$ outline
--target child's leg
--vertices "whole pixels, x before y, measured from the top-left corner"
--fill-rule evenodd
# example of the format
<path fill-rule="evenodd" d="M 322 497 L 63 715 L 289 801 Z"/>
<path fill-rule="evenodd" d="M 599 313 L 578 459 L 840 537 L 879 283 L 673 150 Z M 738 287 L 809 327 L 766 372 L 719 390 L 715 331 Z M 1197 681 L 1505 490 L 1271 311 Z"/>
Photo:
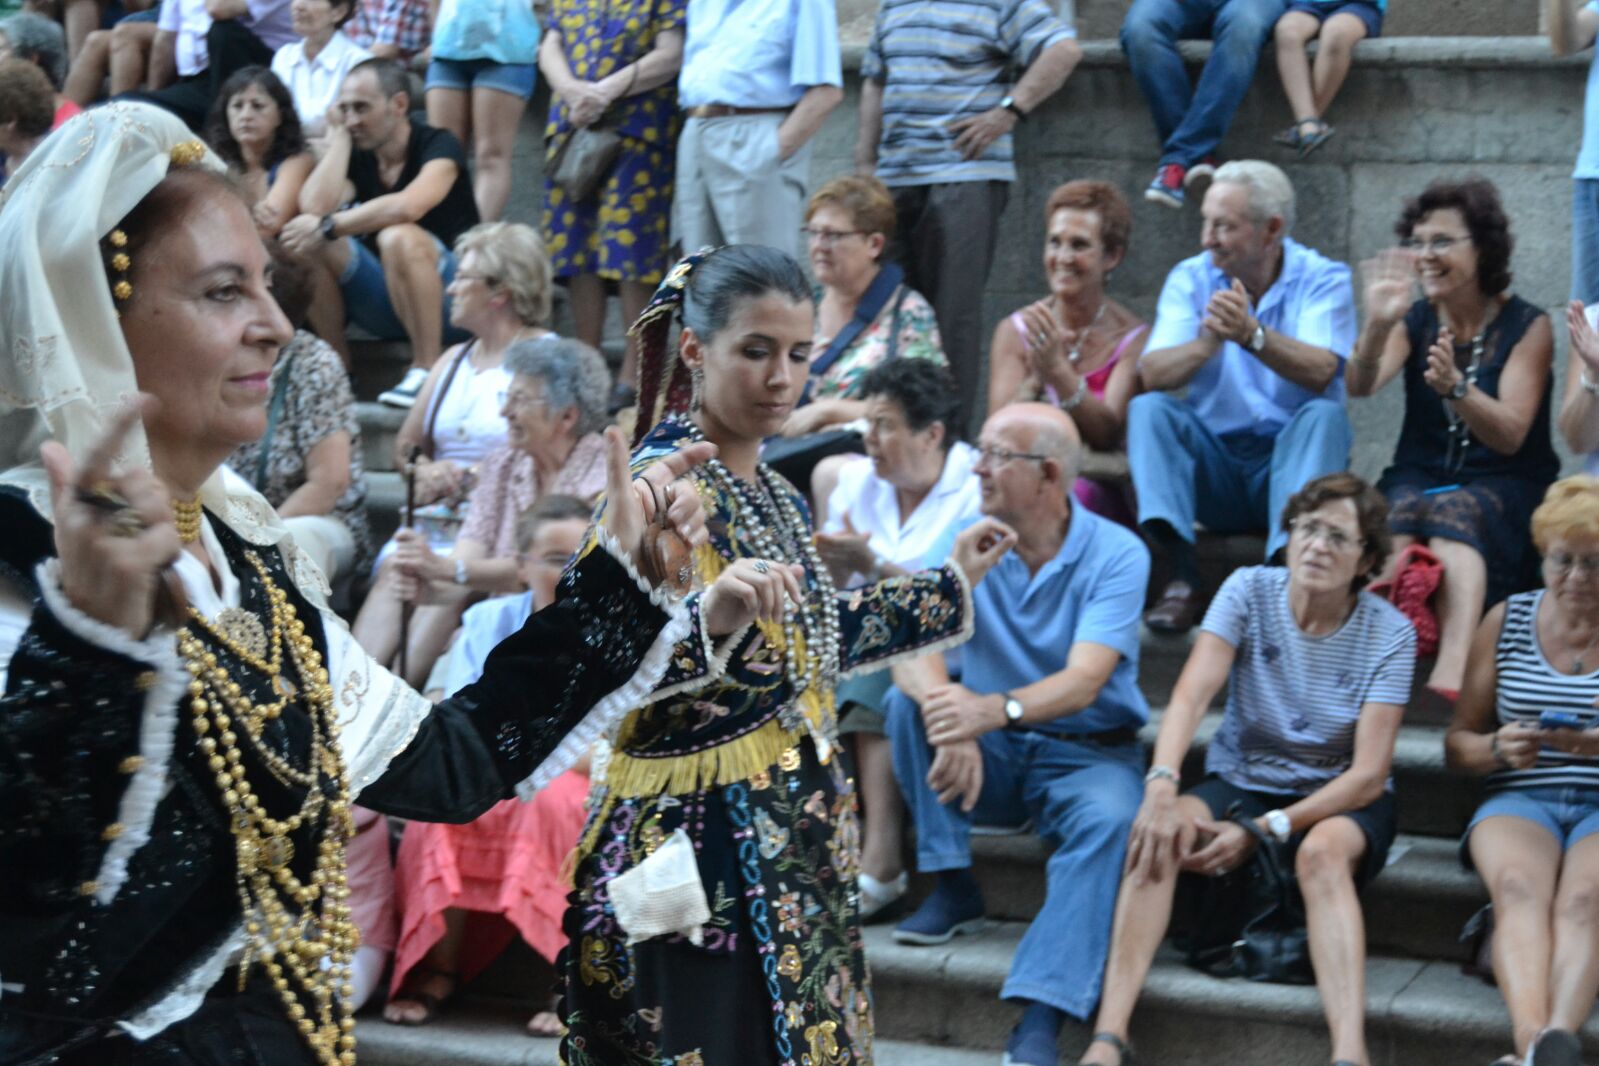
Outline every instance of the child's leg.
<path fill-rule="evenodd" d="M 1306 52 L 1306 44 L 1321 31 L 1321 23 L 1315 16 L 1301 11 L 1291 11 L 1281 17 L 1276 24 L 1274 32 L 1277 64 L 1285 92 L 1296 122 L 1317 118 L 1319 114 L 1312 88 L 1311 68 Z"/>
<path fill-rule="evenodd" d="M 1314 104 L 1317 116 L 1324 115 L 1345 80 L 1351 64 L 1354 45 L 1367 36 L 1367 25 L 1356 14 L 1338 13 L 1329 18 L 1321 28 L 1320 43 L 1313 70 Z"/>

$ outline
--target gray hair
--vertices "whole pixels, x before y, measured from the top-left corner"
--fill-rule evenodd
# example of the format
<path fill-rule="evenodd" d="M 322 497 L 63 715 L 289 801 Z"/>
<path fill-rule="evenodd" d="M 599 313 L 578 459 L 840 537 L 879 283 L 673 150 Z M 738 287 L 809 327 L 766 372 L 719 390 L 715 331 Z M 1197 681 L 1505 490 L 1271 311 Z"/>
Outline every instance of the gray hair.
<path fill-rule="evenodd" d="M 552 267 L 541 236 L 534 227 L 521 223 L 494 222 L 478 224 L 458 237 L 454 249 L 459 259 L 471 252 L 476 254 L 479 271 L 490 284 L 501 286 L 510 294 L 513 311 L 525 325 L 542 326 L 549 320 L 552 308 Z"/>
<path fill-rule="evenodd" d="M 1295 220 L 1295 193 L 1289 178 L 1280 168 L 1268 162 L 1257 160 L 1236 160 L 1225 163 L 1217 169 L 1212 180 L 1213 184 L 1233 184 L 1242 186 L 1249 190 L 1250 214 L 1257 223 L 1264 223 L 1274 216 L 1283 218 L 1285 234 L 1291 231 Z"/>
<path fill-rule="evenodd" d="M 1041 421 L 1033 422 L 1033 437 L 1030 447 L 1034 453 L 1056 461 L 1061 465 L 1068 485 L 1077 478 L 1081 465 L 1081 446 L 1060 428 Z"/>
<path fill-rule="evenodd" d="M 0 20 L 0 31 L 17 57 L 31 61 L 46 74 L 56 92 L 62 90 L 68 69 L 67 47 L 63 29 L 58 23 L 33 12 L 21 12 Z"/>
<path fill-rule="evenodd" d="M 504 364 L 509 373 L 538 379 L 544 384 L 545 398 L 553 412 L 574 406 L 578 412 L 576 431 L 579 436 L 597 432 L 609 422 L 607 407 L 611 383 L 609 371 L 600 353 L 585 343 L 552 335 L 517 342 L 507 349 Z"/>

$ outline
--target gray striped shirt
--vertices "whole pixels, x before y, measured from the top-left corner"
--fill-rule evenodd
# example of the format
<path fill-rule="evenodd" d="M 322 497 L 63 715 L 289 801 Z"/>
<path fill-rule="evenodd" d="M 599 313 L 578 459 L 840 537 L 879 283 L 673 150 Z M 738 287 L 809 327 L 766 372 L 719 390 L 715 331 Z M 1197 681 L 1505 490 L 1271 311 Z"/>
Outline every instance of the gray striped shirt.
<path fill-rule="evenodd" d="M 1543 710 L 1572 712 L 1582 717 L 1588 729 L 1599 724 L 1599 713 L 1593 703 L 1599 692 L 1599 670 L 1578 676 L 1559 673 L 1545 657 L 1536 634 L 1536 616 L 1545 590 L 1534 590 L 1509 597 L 1496 650 L 1497 681 L 1496 712 L 1499 725 L 1519 720 L 1536 726 Z M 1569 754 L 1547 746 L 1541 749 L 1535 766 L 1525 770 L 1500 770 L 1488 777 L 1489 790 L 1571 786 L 1599 789 L 1599 758 Z"/>

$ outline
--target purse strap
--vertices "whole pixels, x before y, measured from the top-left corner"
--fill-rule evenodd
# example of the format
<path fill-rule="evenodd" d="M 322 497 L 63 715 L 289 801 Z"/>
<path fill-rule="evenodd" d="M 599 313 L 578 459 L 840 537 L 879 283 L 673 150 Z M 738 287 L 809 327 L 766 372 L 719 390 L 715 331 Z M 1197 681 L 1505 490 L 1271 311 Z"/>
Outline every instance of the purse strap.
<path fill-rule="evenodd" d="M 853 317 L 830 343 L 822 355 L 812 362 L 799 406 L 811 401 L 815 381 L 824 375 L 866 328 L 873 323 L 904 280 L 904 270 L 892 262 L 884 265 L 860 299 Z"/>
<path fill-rule="evenodd" d="M 437 389 L 432 396 L 424 427 L 425 450 L 430 459 L 435 449 L 435 439 L 434 434 L 441 407 L 449 391 L 454 378 L 463 363 L 469 356 L 477 342 L 475 338 L 462 348 L 447 369 Z"/>
<path fill-rule="evenodd" d="M 273 438 L 284 407 L 290 374 L 295 354 L 291 353 L 276 369 L 275 380 L 269 406 L 265 431 L 259 442 L 259 449 L 254 478 L 254 487 L 259 491 L 264 492 L 266 484 Z"/>

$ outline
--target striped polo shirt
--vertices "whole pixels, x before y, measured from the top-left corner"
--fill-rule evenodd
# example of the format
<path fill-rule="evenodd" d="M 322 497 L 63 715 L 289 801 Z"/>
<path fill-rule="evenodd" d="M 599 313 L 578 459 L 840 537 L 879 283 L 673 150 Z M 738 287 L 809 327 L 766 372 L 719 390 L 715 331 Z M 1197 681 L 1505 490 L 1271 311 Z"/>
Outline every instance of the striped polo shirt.
<path fill-rule="evenodd" d="M 1222 585 L 1206 614 L 1202 629 L 1219 637 L 1235 648 L 1224 718 L 1207 752 L 1206 770 L 1239 787 L 1258 791 L 1302 795 L 1316 790 L 1352 766 L 1357 723 L 1368 702 L 1404 706 L 1409 700 L 1416 653 L 1414 628 L 1401 612 L 1371 592 L 1358 592 L 1354 609 L 1338 630 L 1318 637 L 1304 633 L 1295 621 L 1289 602 L 1289 571 L 1284 567 L 1258 566 L 1237 569 Z"/>
<path fill-rule="evenodd" d="M 1599 693 L 1599 670 L 1578 676 L 1559 673 L 1544 656 L 1536 634 L 1536 616 L 1545 590 L 1534 590 L 1509 597 L 1496 650 L 1497 678 L 1496 714 L 1501 725 L 1519 721 L 1536 725 L 1543 710 L 1572 712 L 1582 717 L 1587 729 L 1599 724 L 1599 712 L 1593 704 Z M 1599 758 L 1574 755 L 1543 746 L 1534 767 L 1523 770 L 1500 770 L 1488 777 L 1489 790 L 1552 787 L 1599 788 Z"/>
<path fill-rule="evenodd" d="M 950 123 L 997 107 L 1015 80 L 1047 47 L 1077 34 L 1044 0 L 883 0 L 873 35 L 862 62 L 862 76 L 883 84 L 883 117 L 876 175 L 888 186 L 1015 179 L 1013 136 L 998 137 L 980 159 L 966 161 L 955 148 Z"/>

